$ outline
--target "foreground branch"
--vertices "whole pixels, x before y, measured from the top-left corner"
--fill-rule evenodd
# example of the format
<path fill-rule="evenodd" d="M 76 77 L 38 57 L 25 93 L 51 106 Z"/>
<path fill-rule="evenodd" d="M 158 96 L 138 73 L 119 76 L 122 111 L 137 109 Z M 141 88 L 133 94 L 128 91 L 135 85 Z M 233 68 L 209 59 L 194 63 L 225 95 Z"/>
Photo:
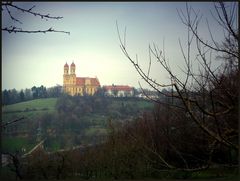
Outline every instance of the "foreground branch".
<path fill-rule="evenodd" d="M 65 33 L 70 35 L 70 32 L 64 31 L 55 30 L 51 28 L 50 28 L 46 30 L 23 30 L 19 28 L 14 27 L 10 28 L 4 27 L 6 28 L 2 28 L 2 31 L 7 31 L 9 33 L 47 33 L 51 32 L 60 33 Z"/>
<path fill-rule="evenodd" d="M 43 14 L 32 10 L 36 7 L 35 5 L 28 9 L 27 8 L 23 8 L 17 5 L 13 4 L 13 2 L 3 2 L 1 5 L 2 8 L 2 12 L 6 11 L 8 16 L 9 16 L 14 23 L 17 22 L 21 24 L 23 24 L 19 19 L 19 18 L 13 16 L 12 10 L 19 11 L 23 13 L 24 13 L 38 17 L 47 21 L 50 19 L 58 20 L 64 18 L 61 16 L 52 16 L 49 14 Z M 22 28 L 14 26 L 10 26 L 2 28 L 2 32 L 4 31 L 10 33 L 46 33 L 50 32 L 59 33 L 65 33 L 70 35 L 70 32 L 60 30 L 56 30 L 52 28 L 50 28 L 46 30 L 23 30 Z"/>

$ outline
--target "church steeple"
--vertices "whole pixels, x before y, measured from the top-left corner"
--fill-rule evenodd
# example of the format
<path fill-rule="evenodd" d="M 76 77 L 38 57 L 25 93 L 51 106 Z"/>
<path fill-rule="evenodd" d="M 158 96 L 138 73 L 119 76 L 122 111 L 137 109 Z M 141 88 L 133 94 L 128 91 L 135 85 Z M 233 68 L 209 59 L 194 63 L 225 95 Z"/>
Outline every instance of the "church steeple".
<path fill-rule="evenodd" d="M 66 64 L 64 66 L 64 74 L 68 74 L 69 72 L 69 66 L 66 61 Z"/>
<path fill-rule="evenodd" d="M 73 61 L 70 68 L 70 72 L 71 74 L 75 74 L 75 69 L 76 67 Z"/>

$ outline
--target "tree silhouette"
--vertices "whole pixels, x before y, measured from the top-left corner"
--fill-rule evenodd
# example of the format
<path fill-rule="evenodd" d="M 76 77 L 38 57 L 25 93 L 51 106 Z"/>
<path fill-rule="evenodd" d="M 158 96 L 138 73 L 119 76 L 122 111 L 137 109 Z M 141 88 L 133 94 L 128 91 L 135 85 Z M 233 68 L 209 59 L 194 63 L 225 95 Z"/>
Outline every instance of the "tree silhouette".
<path fill-rule="evenodd" d="M 223 41 L 214 39 L 211 29 L 211 25 L 206 19 L 206 25 L 209 31 L 210 38 L 206 41 L 199 33 L 199 28 L 202 16 L 186 3 L 186 11 L 178 10 L 179 16 L 182 22 L 187 28 L 187 43 L 185 48 L 179 38 L 179 45 L 183 58 L 185 64 L 185 68 L 180 70 L 185 74 L 185 78 L 181 80 L 171 68 L 165 54 L 164 45 L 161 51 L 156 44 L 150 45 L 148 50 L 149 54 L 149 65 L 146 71 L 139 65 L 137 55 L 134 59 L 128 52 L 126 45 L 126 28 L 123 37 L 120 36 L 118 25 L 116 23 L 120 43 L 120 47 L 123 53 L 135 68 L 138 74 L 156 91 L 161 95 L 165 97 L 180 101 L 182 103 L 177 105 L 171 102 L 164 102 L 158 99 L 149 98 L 160 105 L 174 107 L 182 111 L 191 121 L 195 123 L 208 138 L 210 150 L 205 150 L 210 155 L 209 159 L 209 163 L 212 161 L 211 156 L 216 149 L 222 146 L 237 152 L 239 148 L 238 141 L 238 115 L 239 107 L 238 103 L 239 99 L 239 51 L 238 47 L 239 37 L 237 21 L 238 12 L 236 1 L 227 5 L 224 2 L 214 3 L 215 14 L 212 13 L 212 16 L 222 29 L 222 37 Z M 164 84 L 155 80 L 151 75 L 151 67 L 154 60 L 162 66 L 170 77 L 169 84 Z M 190 56 L 192 51 L 192 47 L 194 40 L 198 51 L 194 57 Z M 216 68 L 211 65 L 219 58 L 222 60 L 222 65 Z M 163 88 L 172 88 L 173 92 L 167 94 L 160 90 Z M 193 65 L 196 61 L 198 65 L 198 71 L 194 70 Z M 213 52 L 216 55 L 215 60 L 212 56 Z"/>
<path fill-rule="evenodd" d="M 49 14 L 43 14 L 33 10 L 36 6 L 35 5 L 28 9 L 27 8 L 16 5 L 12 2 L 2 2 L 1 5 L 2 9 L 2 13 L 6 13 L 11 19 L 13 23 L 23 24 L 23 22 L 18 19 L 20 18 L 15 17 L 12 12 L 13 11 L 18 11 L 21 13 L 26 13 L 26 14 L 41 18 L 42 19 L 47 21 L 50 19 L 58 20 L 64 18 L 60 16 L 52 16 Z M 2 27 L 2 31 L 4 32 L 5 31 L 9 33 L 45 33 L 52 32 L 61 33 L 65 33 L 70 34 L 70 32 L 60 30 L 56 30 L 51 27 L 47 29 L 43 30 L 26 30 L 16 25 L 12 26 L 8 26 Z"/>

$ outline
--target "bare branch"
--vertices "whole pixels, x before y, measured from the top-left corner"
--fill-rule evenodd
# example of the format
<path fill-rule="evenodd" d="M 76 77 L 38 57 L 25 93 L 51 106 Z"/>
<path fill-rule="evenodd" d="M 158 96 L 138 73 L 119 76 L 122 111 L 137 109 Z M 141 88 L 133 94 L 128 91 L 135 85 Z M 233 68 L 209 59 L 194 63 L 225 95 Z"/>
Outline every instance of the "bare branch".
<path fill-rule="evenodd" d="M 58 16 L 52 16 L 49 14 L 43 14 L 36 12 L 32 11 L 33 8 L 35 8 L 35 5 L 29 9 L 25 9 L 15 5 L 12 4 L 14 3 L 10 3 L 6 2 L 8 3 L 2 3 L 2 6 L 15 8 L 16 9 L 24 13 L 27 13 L 32 15 L 37 16 L 43 19 L 54 19 L 59 20 L 57 19 L 61 19 L 64 17 Z"/>
<path fill-rule="evenodd" d="M 7 5 L 6 7 L 7 11 L 9 15 L 12 20 L 17 22 L 21 24 L 23 23 L 17 19 L 13 17 Z"/>
<path fill-rule="evenodd" d="M 65 33 L 70 35 L 70 32 L 55 30 L 51 28 L 50 28 L 46 30 L 22 30 L 21 28 L 13 27 L 7 28 L 9 27 L 4 27 L 6 28 L 2 28 L 2 31 L 7 31 L 9 33 L 47 33 L 51 32 L 60 33 Z"/>
<path fill-rule="evenodd" d="M 5 128 L 5 127 L 9 125 L 17 122 L 23 119 L 24 119 L 26 118 L 22 117 L 20 118 L 19 118 L 15 120 L 9 122 L 5 122 L 7 123 L 1 125 L 1 127 Z"/>
<path fill-rule="evenodd" d="M 14 10 L 20 11 L 20 12 L 24 13 L 38 17 L 47 21 L 50 19 L 58 20 L 64 18 L 60 16 L 52 16 L 49 14 L 43 14 L 32 10 L 36 7 L 35 5 L 28 9 L 27 8 L 23 8 L 17 5 L 14 5 L 13 2 L 2 2 L 1 6 L 3 11 L 3 7 L 6 9 L 8 14 L 12 21 L 17 22 L 21 24 L 23 24 L 20 20 L 12 15 L 11 11 Z M 2 28 L 2 32 L 4 31 L 10 33 L 45 33 L 49 32 L 62 33 L 66 33 L 70 35 L 70 32 L 65 31 L 55 30 L 52 28 L 50 28 L 46 30 L 23 30 L 22 28 L 14 26 L 8 26 L 10 27 L 6 27 Z"/>
<path fill-rule="evenodd" d="M 147 75 L 149 77 L 151 66 L 151 57 L 150 44 L 149 47 L 149 65 Z"/>

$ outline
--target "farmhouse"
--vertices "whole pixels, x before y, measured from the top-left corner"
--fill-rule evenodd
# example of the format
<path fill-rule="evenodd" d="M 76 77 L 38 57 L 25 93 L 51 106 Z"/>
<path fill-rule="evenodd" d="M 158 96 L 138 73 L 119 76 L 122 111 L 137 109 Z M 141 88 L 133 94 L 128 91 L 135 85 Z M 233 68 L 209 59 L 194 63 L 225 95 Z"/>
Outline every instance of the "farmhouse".
<path fill-rule="evenodd" d="M 129 97 L 133 96 L 134 92 L 133 91 L 133 87 L 132 87 L 125 85 L 113 85 L 111 86 L 103 86 L 103 90 L 104 90 L 106 96 L 121 97 Z"/>

